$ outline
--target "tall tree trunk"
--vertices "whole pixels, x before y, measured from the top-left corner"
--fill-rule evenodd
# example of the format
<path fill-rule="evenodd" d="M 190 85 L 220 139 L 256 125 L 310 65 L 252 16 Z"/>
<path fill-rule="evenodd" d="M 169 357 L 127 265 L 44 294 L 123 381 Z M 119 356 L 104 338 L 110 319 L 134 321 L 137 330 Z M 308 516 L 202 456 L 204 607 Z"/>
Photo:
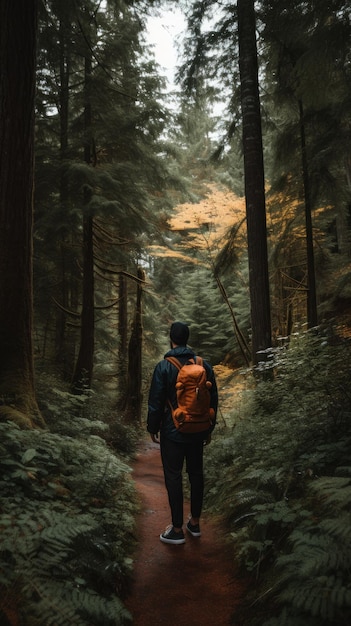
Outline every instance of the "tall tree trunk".
<path fill-rule="evenodd" d="M 265 359 L 259 352 L 264 351 L 271 346 L 271 330 L 268 261 L 266 226 L 265 194 L 261 120 L 258 84 L 258 70 L 256 41 L 254 0 L 237 0 L 239 43 L 239 64 L 241 84 L 241 101 L 243 125 L 243 141 L 245 185 L 248 249 L 250 299 L 251 307 L 252 341 L 252 356 L 254 364 Z"/>
<path fill-rule="evenodd" d="M 310 195 L 310 191 L 308 169 L 308 164 L 306 150 L 305 130 L 303 105 L 301 100 L 299 100 L 300 140 L 301 138 L 302 168 L 304 192 L 305 211 L 306 233 L 307 263 L 308 288 L 307 291 L 307 312 L 308 328 L 314 327 L 318 324 L 315 275 L 314 252 L 313 242 L 312 211 Z"/>
<path fill-rule="evenodd" d="M 60 198 L 60 205 L 62 214 L 66 214 L 68 201 L 68 187 L 67 178 L 65 175 L 65 161 L 67 157 L 68 137 L 69 97 L 69 58 L 67 52 L 67 45 L 66 38 L 67 26 L 61 18 L 59 29 L 60 67 L 59 106 L 60 128 L 60 184 L 59 188 Z M 57 308 L 56 315 L 55 358 L 56 362 L 60 368 L 65 379 L 69 380 L 72 375 L 72 365 L 68 361 L 65 343 L 66 333 L 66 311 L 69 307 L 68 298 L 68 290 L 66 270 L 66 262 L 67 234 L 62 234 L 62 240 L 60 244 L 60 262 L 61 276 L 59 301 L 62 306 Z"/>
<path fill-rule="evenodd" d="M 86 388 L 91 386 L 93 370 L 94 348 L 94 260 L 93 237 L 93 218 L 90 212 L 89 204 L 91 197 L 91 193 L 90 189 L 85 188 L 84 193 L 83 218 L 83 296 L 81 320 L 81 328 L 80 347 L 77 361 L 72 383 L 73 390 L 77 393 L 83 392 Z M 90 96 L 90 80 L 92 68 L 91 49 L 89 46 L 85 62 L 85 111 L 84 115 L 85 125 L 85 135 L 84 158 L 86 163 L 91 164 L 92 160 L 92 145 L 91 130 L 92 116 Z"/>
<path fill-rule="evenodd" d="M 34 153 L 34 116 L 37 10 L 37 0 L 3 0 L 0 4 L 0 356 L 0 395 L 2 399 L 0 414 L 2 419 L 9 418 L 18 421 L 22 426 L 44 425 L 35 398 L 32 332 L 32 248 Z"/>

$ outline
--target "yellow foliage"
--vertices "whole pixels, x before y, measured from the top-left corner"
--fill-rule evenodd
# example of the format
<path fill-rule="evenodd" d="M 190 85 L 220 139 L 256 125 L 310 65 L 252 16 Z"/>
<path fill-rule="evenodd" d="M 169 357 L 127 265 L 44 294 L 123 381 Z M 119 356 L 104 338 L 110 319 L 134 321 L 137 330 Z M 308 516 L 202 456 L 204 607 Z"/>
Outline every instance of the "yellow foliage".
<path fill-rule="evenodd" d="M 169 230 L 181 234 L 183 239 L 171 249 L 164 246 L 153 245 L 149 247 L 150 254 L 155 257 L 176 258 L 185 262 L 196 264 L 198 260 L 187 254 L 187 250 L 196 249 L 200 251 L 216 248 L 225 236 L 227 231 L 235 224 L 243 220 L 245 216 L 245 198 L 237 196 L 227 189 L 220 188 L 215 184 L 207 184 L 208 195 L 197 203 L 183 203 L 176 206 L 173 211 L 173 215 L 169 220 Z"/>
<path fill-rule="evenodd" d="M 204 231 L 208 237 L 217 241 L 221 239 L 229 228 L 235 223 L 241 220 L 245 215 L 245 199 L 237 196 L 231 191 L 224 189 L 219 189 L 217 185 L 213 184 L 207 184 L 208 194 L 204 199 L 197 203 L 184 203 L 175 207 L 174 214 L 170 221 L 170 230 L 175 231 Z M 200 237 L 194 238 L 200 247 L 204 247 Z"/>

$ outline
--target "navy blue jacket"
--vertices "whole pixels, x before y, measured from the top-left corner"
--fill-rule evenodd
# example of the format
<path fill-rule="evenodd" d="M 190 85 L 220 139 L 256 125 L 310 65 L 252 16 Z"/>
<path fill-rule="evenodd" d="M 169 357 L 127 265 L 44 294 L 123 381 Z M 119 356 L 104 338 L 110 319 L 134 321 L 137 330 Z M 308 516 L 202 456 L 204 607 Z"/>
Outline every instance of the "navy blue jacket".
<path fill-rule="evenodd" d="M 154 370 L 149 393 L 148 406 L 147 429 L 149 433 L 156 434 L 159 432 L 164 436 L 173 440 L 183 442 L 190 441 L 194 438 L 206 439 L 215 426 L 215 422 L 209 430 L 204 432 L 193 434 L 182 434 L 175 427 L 168 404 L 168 400 L 176 407 L 176 393 L 175 386 L 178 373 L 178 369 L 165 358 L 169 356 L 175 356 L 182 364 L 190 359 L 196 357 L 194 352 L 189 346 L 179 346 L 168 351 L 165 355 L 164 359 L 157 364 Z M 212 382 L 211 395 L 211 407 L 214 409 L 216 417 L 218 404 L 218 394 L 216 382 L 213 370 L 210 364 L 206 360 L 203 363 L 207 373 L 207 379 Z"/>

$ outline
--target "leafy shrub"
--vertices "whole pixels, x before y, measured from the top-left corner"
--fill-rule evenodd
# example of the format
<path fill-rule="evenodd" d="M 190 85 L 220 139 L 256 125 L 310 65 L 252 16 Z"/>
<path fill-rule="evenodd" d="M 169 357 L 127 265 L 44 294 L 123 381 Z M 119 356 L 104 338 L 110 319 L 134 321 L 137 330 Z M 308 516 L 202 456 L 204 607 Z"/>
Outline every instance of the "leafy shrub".
<path fill-rule="evenodd" d="M 225 515 L 240 563 L 256 577 L 269 614 L 278 616 L 258 623 L 253 616 L 252 624 L 261 623 L 271 626 L 327 626 L 351 622 L 351 587 L 349 582 L 350 552 L 350 524 L 351 468 L 349 455 L 351 440 L 350 389 L 349 385 L 350 353 L 348 345 L 318 332 L 295 336 L 288 349 L 277 352 L 275 378 L 270 381 L 253 382 L 251 394 L 247 394 L 246 413 L 229 435 L 213 444 L 207 479 L 210 488 L 206 504 Z"/>
<path fill-rule="evenodd" d="M 18 598 L 17 605 L 22 625 L 52 624 L 56 626 L 103 624 L 107 626 L 127 623 L 132 619 L 122 603 L 131 571 L 131 552 L 135 543 L 133 534 L 136 499 L 129 466 L 115 454 L 97 432 L 104 433 L 107 427 L 101 422 L 77 415 L 77 407 L 81 401 L 63 395 L 61 411 L 57 402 L 50 415 L 55 414 L 56 432 L 21 430 L 10 422 L 0 424 L 0 478 L 1 502 L 0 583 L 3 590 L 15 588 Z"/>
<path fill-rule="evenodd" d="M 54 377 L 42 374 L 40 378 L 40 407 L 51 432 L 66 434 L 73 437 L 80 436 L 81 431 L 101 436 L 121 456 L 129 458 L 133 455 L 140 437 L 140 430 L 138 425 L 129 425 L 122 422 L 113 404 L 114 398 L 110 399 L 107 395 L 98 394 L 90 389 L 80 395 L 72 394 L 68 389 L 63 389 Z M 66 419 L 61 416 L 71 416 Z"/>

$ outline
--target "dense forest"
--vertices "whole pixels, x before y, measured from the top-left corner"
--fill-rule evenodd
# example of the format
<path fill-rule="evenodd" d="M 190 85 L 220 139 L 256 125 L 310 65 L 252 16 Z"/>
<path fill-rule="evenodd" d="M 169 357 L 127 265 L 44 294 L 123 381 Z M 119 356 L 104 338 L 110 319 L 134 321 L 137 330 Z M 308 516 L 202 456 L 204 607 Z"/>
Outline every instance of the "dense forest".
<path fill-rule="evenodd" d="M 123 625 L 133 620 L 123 604 L 132 572 L 138 502 L 130 473 L 138 442 L 145 434 L 145 404 L 153 367 L 167 349 L 170 322 L 178 318 L 190 324 L 191 345 L 213 363 L 218 379 L 222 406 L 214 440 L 206 452 L 208 465 L 206 509 L 223 517 L 234 560 L 252 582 L 246 604 L 233 622 L 261 626 L 345 626 L 351 622 L 351 479 L 350 348 L 351 326 L 351 8 L 347 0 L 240 0 L 236 2 L 207 0 L 2 0 L 0 10 L 0 462 L 1 469 L 0 622 L 14 626 Z M 176 7 L 184 12 L 187 27 L 178 52 L 177 90 L 172 92 L 147 40 L 148 18 Z"/>

